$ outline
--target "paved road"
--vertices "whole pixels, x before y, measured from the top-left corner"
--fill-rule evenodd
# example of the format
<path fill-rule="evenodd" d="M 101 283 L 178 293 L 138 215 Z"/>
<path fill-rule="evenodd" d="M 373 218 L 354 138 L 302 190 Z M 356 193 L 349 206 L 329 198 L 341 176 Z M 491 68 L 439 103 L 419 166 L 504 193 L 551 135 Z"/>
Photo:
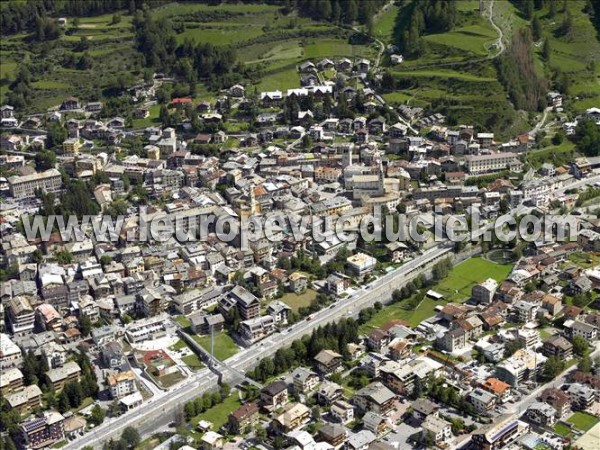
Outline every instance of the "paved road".
<path fill-rule="evenodd" d="M 226 361 L 227 366 L 233 367 L 236 371 L 243 372 L 255 366 L 260 359 L 274 354 L 277 349 L 290 345 L 292 341 L 309 333 L 315 328 L 340 319 L 345 316 L 356 316 L 361 309 L 372 305 L 377 301 L 384 301 L 391 296 L 392 291 L 428 269 L 432 263 L 444 257 L 452 250 L 451 246 L 438 245 L 397 269 L 383 276 L 350 297 L 339 301 L 332 307 L 321 311 L 311 320 L 305 320 L 291 327 L 289 332 L 279 333 L 239 353 Z M 173 388 L 161 398 L 153 399 L 132 411 L 118 418 L 108 420 L 97 428 L 63 447 L 66 450 L 75 450 L 87 446 L 101 449 L 102 443 L 112 438 L 118 438 L 126 426 L 135 426 L 142 436 L 150 435 L 167 425 L 173 418 L 176 410 L 183 407 L 184 403 L 217 386 L 217 376 L 205 368 Z M 231 384 L 241 381 L 240 375 L 223 368 L 223 379 Z"/>

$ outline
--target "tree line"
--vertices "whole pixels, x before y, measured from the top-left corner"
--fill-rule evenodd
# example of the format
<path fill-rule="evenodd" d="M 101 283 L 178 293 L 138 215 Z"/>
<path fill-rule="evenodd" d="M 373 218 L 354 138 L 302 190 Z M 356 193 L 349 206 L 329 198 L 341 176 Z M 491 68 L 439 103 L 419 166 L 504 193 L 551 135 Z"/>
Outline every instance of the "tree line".
<path fill-rule="evenodd" d="M 401 52 L 407 57 L 417 57 L 423 53 L 423 47 L 421 36 L 427 33 L 439 33 L 451 30 L 455 24 L 457 16 L 456 2 L 452 0 L 421 0 L 414 1 L 399 10 L 396 19 L 394 30 L 394 42 Z"/>

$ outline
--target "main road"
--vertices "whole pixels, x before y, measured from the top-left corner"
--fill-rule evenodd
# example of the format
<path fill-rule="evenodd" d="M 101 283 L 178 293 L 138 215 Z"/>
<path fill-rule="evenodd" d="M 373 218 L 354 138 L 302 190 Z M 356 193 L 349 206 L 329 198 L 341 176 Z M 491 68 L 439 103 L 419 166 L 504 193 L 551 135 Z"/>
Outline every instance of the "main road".
<path fill-rule="evenodd" d="M 377 279 L 346 299 L 339 300 L 330 307 L 321 311 L 310 320 L 304 320 L 282 332 L 276 334 L 242 351 L 225 361 L 224 365 L 233 369 L 222 368 L 224 382 L 236 383 L 242 380 L 238 372 L 244 372 L 255 366 L 260 359 L 271 356 L 280 348 L 288 346 L 295 340 L 309 333 L 314 329 L 327 323 L 336 321 L 343 317 L 356 316 L 361 309 L 371 306 L 377 301 L 384 302 L 390 298 L 393 290 L 400 287 L 420 274 L 428 271 L 434 263 L 447 256 L 454 246 L 444 243 L 437 245 L 398 268 Z M 67 450 L 77 450 L 87 446 L 100 449 L 103 443 L 111 439 L 118 439 L 125 427 L 134 426 L 142 436 L 150 435 L 167 426 L 175 417 L 175 412 L 181 409 L 186 402 L 200 395 L 204 392 L 214 390 L 217 385 L 217 376 L 208 369 L 203 369 L 176 386 L 160 398 L 152 399 L 120 417 L 108 419 L 101 425 L 63 447 Z"/>

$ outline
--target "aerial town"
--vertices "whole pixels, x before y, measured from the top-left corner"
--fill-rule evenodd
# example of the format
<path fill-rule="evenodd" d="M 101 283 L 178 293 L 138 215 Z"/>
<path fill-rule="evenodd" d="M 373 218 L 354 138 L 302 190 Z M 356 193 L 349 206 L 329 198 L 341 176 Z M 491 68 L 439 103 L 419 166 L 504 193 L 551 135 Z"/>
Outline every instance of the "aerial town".
<path fill-rule="evenodd" d="M 405 64 L 401 49 L 389 43 L 377 56 L 304 59 L 293 67 L 293 88 L 261 88 L 242 82 L 221 87 L 216 95 L 173 95 L 171 74 L 155 72 L 119 95 L 129 110 L 113 115 L 105 103 L 72 96 L 45 110 L 7 104 L 0 107 L 0 442 L 3 449 L 106 449 L 381 450 L 438 449 L 488 450 L 597 449 L 600 438 L 600 103 L 572 112 L 570 94 L 549 89 L 543 93 L 544 105 L 530 130 L 511 135 L 477 123 L 462 123 L 430 108 L 392 102 L 384 94 L 384 64 Z M 391 229 L 404 220 L 418 222 L 418 237 L 390 238 Z M 570 235 L 562 237 L 547 217 L 569 218 Z M 467 237 L 457 240 L 449 222 L 463 220 Z M 268 234 L 248 239 L 251 222 L 265 226 Z M 176 225 L 165 233 L 155 233 L 158 222 Z M 97 229 L 100 219 L 111 221 L 111 228 Z M 501 232 L 514 232 L 510 239 L 500 239 Z M 555 150 L 566 144 L 571 152 Z"/>

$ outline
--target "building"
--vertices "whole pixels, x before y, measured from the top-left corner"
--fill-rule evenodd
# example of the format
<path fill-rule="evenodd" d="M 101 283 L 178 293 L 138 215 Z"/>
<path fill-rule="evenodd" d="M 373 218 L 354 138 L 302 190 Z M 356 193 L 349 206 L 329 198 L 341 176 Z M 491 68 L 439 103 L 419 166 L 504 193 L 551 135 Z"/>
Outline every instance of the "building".
<path fill-rule="evenodd" d="M 509 400 L 511 393 L 510 385 L 496 378 L 489 378 L 480 386 L 485 390 L 495 395 L 496 397 L 497 403 L 503 403 Z"/>
<path fill-rule="evenodd" d="M 396 397 L 395 394 L 380 382 L 373 382 L 356 392 L 351 401 L 356 405 L 358 409 L 364 412 L 371 411 L 383 415 L 387 414 L 392 409 L 394 401 Z"/>
<path fill-rule="evenodd" d="M 200 335 L 210 334 L 211 330 L 215 332 L 219 332 L 223 330 L 225 322 L 224 318 L 221 313 L 211 314 L 207 314 L 202 311 L 198 311 L 189 316 L 191 323 L 190 327 L 193 332 Z"/>
<path fill-rule="evenodd" d="M 515 316 L 516 320 L 522 323 L 526 323 L 532 321 L 536 318 L 537 312 L 539 310 L 539 306 L 534 303 L 522 301 L 516 301 L 513 306 L 513 313 Z"/>
<path fill-rule="evenodd" d="M 235 301 L 241 317 L 244 320 L 252 319 L 260 315 L 260 300 L 250 292 L 241 286 L 237 285 L 229 294 L 229 298 Z"/>
<path fill-rule="evenodd" d="M 63 143 L 63 154 L 68 155 L 77 155 L 80 153 L 80 149 L 82 145 L 81 141 L 78 137 L 74 137 L 72 138 L 66 139 Z"/>
<path fill-rule="evenodd" d="M 0 372 L 1 372 L 7 369 L 19 366 L 22 362 L 22 355 L 21 350 L 10 338 L 7 334 L 0 333 Z"/>
<path fill-rule="evenodd" d="M 10 300 L 8 304 L 7 313 L 9 325 L 13 335 L 24 336 L 32 333 L 34 328 L 35 320 L 35 312 L 27 297 L 18 296 Z"/>
<path fill-rule="evenodd" d="M 317 371 L 323 374 L 328 374 L 336 372 L 342 365 L 343 359 L 341 355 L 331 350 L 325 349 L 318 353 L 314 358 Z"/>
<path fill-rule="evenodd" d="M 306 394 L 313 391 L 317 386 L 319 382 L 319 379 L 317 374 L 311 370 L 303 367 L 298 367 L 292 372 L 293 386 L 294 393 L 301 394 Z"/>
<path fill-rule="evenodd" d="M 41 190 L 48 193 L 49 192 L 56 193 L 62 188 L 62 177 L 60 173 L 57 169 L 50 169 L 40 173 L 36 173 L 29 175 L 15 176 L 9 177 L 8 182 L 11 196 L 17 199 L 32 197 L 34 197 L 37 190 Z"/>
<path fill-rule="evenodd" d="M 153 340 L 165 336 L 166 332 L 165 325 L 165 320 L 164 316 L 156 316 L 136 321 L 127 325 L 125 331 L 125 337 L 130 344 L 135 344 L 147 340 Z"/>
<path fill-rule="evenodd" d="M 19 413 L 23 414 L 33 409 L 41 406 L 42 391 L 36 384 L 30 385 L 19 391 L 8 394 L 5 398 L 10 408 L 19 411 Z"/>
<path fill-rule="evenodd" d="M 449 352 L 453 352 L 465 348 L 467 340 L 466 337 L 466 331 L 462 328 L 456 328 L 445 333 L 442 337 L 437 340 L 437 344 L 441 349 Z"/>
<path fill-rule="evenodd" d="M 524 349 L 520 349 L 510 357 L 500 363 L 496 367 L 496 377 L 509 384 L 514 388 L 518 387 L 520 383 L 529 380 L 535 380 L 542 370 L 545 362 L 547 358 L 533 351 Z"/>
<path fill-rule="evenodd" d="M 320 428 L 318 432 L 319 438 L 335 448 L 338 448 L 342 446 L 346 440 L 347 436 L 346 428 L 338 424 L 327 424 Z"/>
<path fill-rule="evenodd" d="M 130 371 L 119 372 L 113 375 L 107 376 L 107 383 L 111 396 L 115 399 L 119 399 L 126 396 L 131 394 L 137 391 L 136 378 L 132 370 L 128 370 Z"/>
<path fill-rule="evenodd" d="M 439 417 L 433 416 L 428 416 L 421 424 L 424 433 L 430 433 L 433 435 L 435 443 L 446 442 L 452 438 L 451 424 L 445 420 Z"/>
<path fill-rule="evenodd" d="M 282 434 L 288 433 L 299 428 L 309 420 L 310 416 L 310 409 L 302 403 L 293 403 L 285 406 L 284 412 L 277 416 L 272 422 L 272 426 L 275 431 Z"/>
<path fill-rule="evenodd" d="M 568 394 L 557 388 L 546 388 L 539 397 L 541 401 L 548 404 L 554 408 L 556 418 L 558 419 L 566 415 L 570 411 L 571 405 L 570 398 Z"/>
<path fill-rule="evenodd" d="M 498 288 L 498 282 L 490 277 L 483 282 L 472 287 L 472 298 L 480 304 L 486 305 L 491 303 Z"/>
<path fill-rule="evenodd" d="M 240 324 L 239 334 L 243 341 L 248 345 L 258 341 L 270 335 L 275 331 L 276 325 L 273 316 L 268 315 L 242 321 Z"/>
<path fill-rule="evenodd" d="M 535 330 L 526 328 L 522 328 L 517 331 L 516 339 L 520 344 L 522 348 L 531 349 L 537 347 L 540 341 L 539 337 L 539 333 Z"/>
<path fill-rule="evenodd" d="M 0 395 L 5 396 L 11 392 L 21 389 L 23 386 L 23 375 L 21 371 L 17 368 L 12 368 L 4 370 L 0 370 Z"/>
<path fill-rule="evenodd" d="M 100 353 L 101 360 L 104 366 L 110 369 L 116 369 L 121 367 L 124 363 L 124 359 L 123 350 L 119 342 L 113 341 L 109 342 L 102 347 Z"/>
<path fill-rule="evenodd" d="M 496 396 L 492 393 L 486 390 L 481 389 L 477 388 L 470 393 L 467 397 L 469 402 L 473 405 L 475 411 L 481 414 L 487 413 L 493 409 L 496 403 Z"/>
<path fill-rule="evenodd" d="M 42 417 L 29 420 L 21 424 L 21 431 L 22 437 L 28 448 L 33 448 L 35 449 L 49 447 L 55 443 L 64 439 L 64 417 L 59 413 L 55 411 L 46 411 Z"/>
<path fill-rule="evenodd" d="M 477 155 L 468 155 L 465 157 L 466 167 L 471 174 L 476 174 L 506 170 L 520 171 L 521 164 L 514 153 L 504 152 L 506 153 L 496 153 Z"/>
<path fill-rule="evenodd" d="M 526 418 L 534 424 L 546 427 L 553 427 L 556 421 L 556 417 L 555 416 L 556 412 L 554 408 L 548 404 L 541 402 L 535 402 L 528 408 L 526 414 Z"/>
<path fill-rule="evenodd" d="M 420 422 L 425 420 L 429 417 L 433 416 L 436 417 L 439 415 L 438 412 L 440 408 L 437 404 L 427 399 L 428 398 L 419 397 L 411 405 L 413 410 L 412 415 L 414 419 Z"/>
<path fill-rule="evenodd" d="M 362 277 L 368 274 L 373 271 L 376 265 L 377 260 L 371 256 L 363 253 L 358 253 L 349 257 L 346 260 L 348 268 L 355 276 Z"/>
<path fill-rule="evenodd" d="M 564 361 L 568 360 L 572 357 L 573 351 L 573 347 L 571 343 L 565 338 L 559 335 L 555 335 L 543 341 L 542 353 L 547 357 L 554 356 Z"/>
<path fill-rule="evenodd" d="M 243 434 L 249 427 L 253 427 L 258 421 L 259 417 L 259 408 L 257 404 L 252 402 L 243 405 L 228 415 L 228 429 L 234 434 Z"/>
<path fill-rule="evenodd" d="M 334 420 L 343 424 L 349 423 L 354 420 L 354 407 L 349 403 L 341 399 L 334 401 L 330 408 L 330 413 Z"/>
<path fill-rule="evenodd" d="M 213 450 L 222 449 L 224 444 L 224 437 L 218 433 L 213 431 L 208 431 L 201 437 L 201 448 L 204 450 Z"/>
<path fill-rule="evenodd" d="M 571 402 L 572 410 L 586 410 L 592 406 L 594 402 L 595 398 L 595 392 L 593 388 L 587 385 L 582 384 L 578 383 L 574 383 L 568 386 L 570 387 L 566 390 Z"/>
<path fill-rule="evenodd" d="M 519 436 L 519 422 L 514 414 L 506 414 L 498 417 L 490 424 L 481 426 L 471 434 L 473 447 L 479 450 L 497 450 L 502 448 L 515 441 Z"/>
<path fill-rule="evenodd" d="M 55 368 L 50 370 L 46 372 L 46 376 L 48 380 L 52 385 L 55 391 L 59 391 L 63 388 L 66 383 L 73 381 L 80 381 L 81 368 L 77 363 L 73 361 L 69 361 L 61 367 Z"/>
<path fill-rule="evenodd" d="M 283 407 L 289 400 L 287 383 L 283 381 L 276 381 L 263 388 L 260 393 L 261 406 L 270 411 Z"/>

